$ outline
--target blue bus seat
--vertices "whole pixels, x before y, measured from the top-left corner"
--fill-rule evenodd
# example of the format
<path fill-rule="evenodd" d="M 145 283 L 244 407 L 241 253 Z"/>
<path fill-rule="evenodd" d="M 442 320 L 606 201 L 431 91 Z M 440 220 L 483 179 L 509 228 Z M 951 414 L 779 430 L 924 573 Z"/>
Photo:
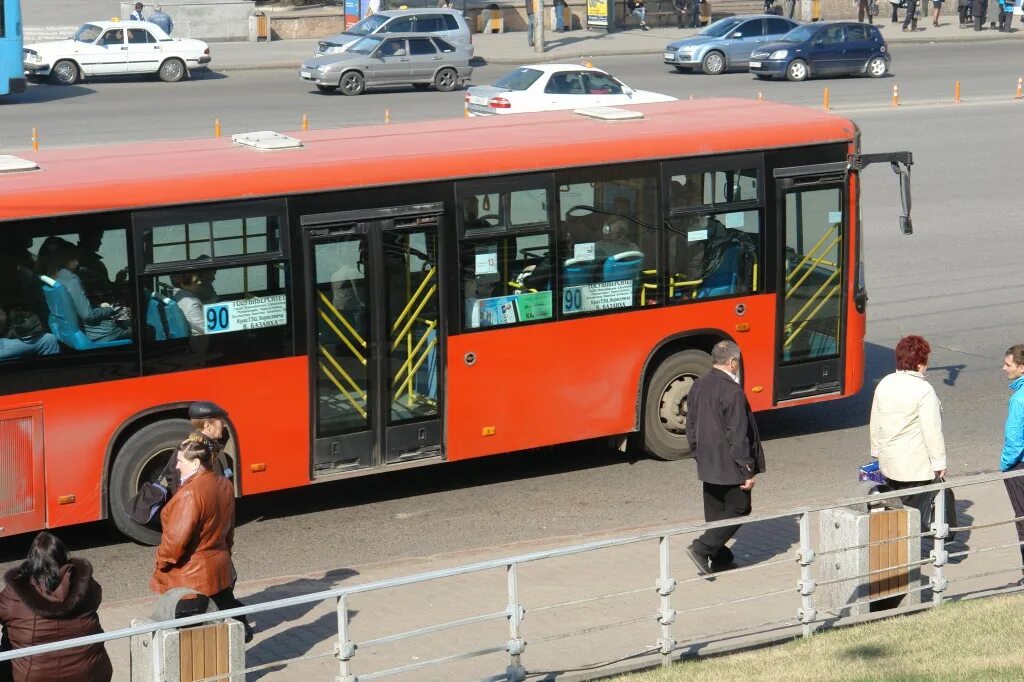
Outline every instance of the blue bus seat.
<path fill-rule="evenodd" d="M 153 330 L 155 341 L 163 341 L 167 339 L 167 332 L 166 327 L 161 310 L 161 302 L 158 296 L 154 293 L 148 291 L 146 318 L 147 325 Z"/>
<path fill-rule="evenodd" d="M 168 337 L 172 339 L 187 338 L 191 335 L 191 329 L 187 320 L 183 312 L 174 299 L 163 297 L 162 302 L 166 321 Z"/>
<path fill-rule="evenodd" d="M 43 283 L 43 293 L 49 309 L 49 316 L 48 321 L 50 329 L 60 342 L 73 349 L 82 351 L 127 345 L 131 344 L 132 339 L 123 339 L 99 342 L 89 340 L 82 329 L 80 320 L 72 302 L 70 295 L 60 282 L 46 276 L 39 276 Z"/>
<path fill-rule="evenodd" d="M 739 276 L 739 265 L 740 243 L 732 242 L 724 248 L 721 261 L 715 270 L 703 278 L 703 282 L 696 295 L 697 299 L 735 294 Z"/>
<path fill-rule="evenodd" d="M 415 381 L 415 388 L 416 392 L 432 400 L 437 400 L 438 369 L 437 364 L 438 351 L 437 342 L 437 331 L 431 329 L 424 344 L 429 345 L 433 342 L 426 359 L 420 365 L 416 372 Z"/>
<path fill-rule="evenodd" d="M 593 261 L 580 261 L 574 258 L 570 258 L 564 262 L 563 273 L 563 286 L 574 286 L 588 284 L 592 282 L 593 266 Z"/>
<path fill-rule="evenodd" d="M 603 266 L 603 282 L 609 282 L 623 280 L 638 280 L 644 261 L 644 254 L 639 251 L 626 251 L 614 255 L 606 259 Z"/>

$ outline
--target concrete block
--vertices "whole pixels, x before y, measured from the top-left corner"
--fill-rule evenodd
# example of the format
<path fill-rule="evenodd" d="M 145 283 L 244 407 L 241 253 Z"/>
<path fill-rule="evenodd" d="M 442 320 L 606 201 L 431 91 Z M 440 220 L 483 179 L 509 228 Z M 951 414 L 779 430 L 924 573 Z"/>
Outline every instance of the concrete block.
<path fill-rule="evenodd" d="M 858 602 L 869 602 L 871 577 L 855 577 L 869 572 L 869 548 L 847 549 L 867 544 L 869 540 L 869 526 L 871 513 L 849 508 L 837 508 L 819 512 L 819 538 L 818 557 L 814 560 L 819 569 L 819 584 L 815 592 L 815 606 L 819 612 L 830 612 L 836 616 L 840 607 Z M 908 533 L 906 561 L 916 561 L 921 557 L 920 514 L 916 509 L 906 507 Z M 907 589 L 922 585 L 921 567 L 913 567 L 908 570 Z M 900 601 L 901 606 L 916 604 L 921 602 L 921 591 L 905 593 Z M 869 605 L 865 604 L 846 610 L 842 615 L 861 615 L 869 612 Z M 849 580 L 828 585 L 820 585 L 824 581 L 849 577 Z M 892 594 L 872 600 L 891 598 Z M 834 554 L 821 554 L 837 550 Z"/>
<path fill-rule="evenodd" d="M 249 18 L 255 12 L 255 0 L 142 0 L 144 4 L 143 17 L 152 13 L 155 4 L 160 4 L 164 12 L 170 15 L 174 25 L 171 37 L 180 38 L 194 38 L 206 41 L 248 41 L 250 36 Z M 122 1 L 120 5 L 121 19 L 127 19 L 134 7 L 134 1 Z"/>

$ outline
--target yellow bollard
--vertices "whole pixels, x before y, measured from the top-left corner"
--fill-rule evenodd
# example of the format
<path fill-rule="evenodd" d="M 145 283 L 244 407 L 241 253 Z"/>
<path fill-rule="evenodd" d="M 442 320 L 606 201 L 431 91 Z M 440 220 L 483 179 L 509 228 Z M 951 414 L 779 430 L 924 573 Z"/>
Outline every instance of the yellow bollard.
<path fill-rule="evenodd" d="M 893 87 L 892 100 L 892 106 L 895 107 L 900 106 L 898 90 L 898 85 L 894 83 Z"/>
<path fill-rule="evenodd" d="M 308 114 L 304 112 L 302 119 L 302 130 L 304 131 L 308 131 L 309 127 Z"/>
<path fill-rule="evenodd" d="M 830 96 L 829 89 L 826 87 L 823 94 L 823 110 L 827 112 L 830 111 Z"/>
<path fill-rule="evenodd" d="M 1021 100 L 1024 95 L 1022 95 L 1022 87 L 1024 87 L 1024 78 L 1018 78 L 1018 80 L 1015 98 Z"/>
<path fill-rule="evenodd" d="M 32 134 L 31 139 L 33 151 L 39 151 L 39 140 L 38 131 L 36 127 L 32 127 Z"/>
<path fill-rule="evenodd" d="M 464 118 L 468 118 L 467 119 L 471 116 L 469 116 L 468 106 L 464 106 Z"/>
<path fill-rule="evenodd" d="M 221 123 L 219 118 L 215 118 L 214 129 L 214 134 L 217 138 L 221 137 Z"/>
<path fill-rule="evenodd" d="M 961 101 L 961 97 L 960 94 L 961 90 L 960 85 L 960 81 L 955 81 L 954 94 L 954 103 L 958 105 Z"/>
<path fill-rule="evenodd" d="M 385 124 L 389 124 L 391 120 L 391 116 L 390 111 L 389 109 L 385 109 L 384 112 L 384 122 Z"/>

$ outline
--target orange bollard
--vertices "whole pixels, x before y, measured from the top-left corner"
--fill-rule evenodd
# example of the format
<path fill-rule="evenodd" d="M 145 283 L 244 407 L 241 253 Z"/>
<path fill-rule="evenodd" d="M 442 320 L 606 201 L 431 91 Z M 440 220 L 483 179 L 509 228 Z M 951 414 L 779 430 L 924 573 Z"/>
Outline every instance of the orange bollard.
<path fill-rule="evenodd" d="M 384 112 L 384 122 L 385 124 L 389 124 L 391 120 L 391 116 L 390 111 L 389 109 L 385 109 Z"/>
<path fill-rule="evenodd" d="M 1018 80 L 1015 98 L 1021 100 L 1024 95 L 1022 95 L 1022 87 L 1024 87 L 1024 78 L 1018 78 Z"/>
<path fill-rule="evenodd" d="M 763 101 L 763 92 L 759 91 L 757 97 L 758 102 Z"/>
<path fill-rule="evenodd" d="M 39 140 L 38 131 L 36 127 L 32 127 L 32 134 L 31 139 L 33 151 L 39 151 Z"/>
<path fill-rule="evenodd" d="M 219 118 L 216 118 L 214 125 L 214 133 L 217 138 L 221 137 L 221 123 Z"/>
<path fill-rule="evenodd" d="M 830 96 L 829 89 L 826 87 L 823 94 L 823 110 L 827 112 L 830 111 Z"/>
<path fill-rule="evenodd" d="M 958 105 L 961 101 L 960 92 L 961 90 L 960 85 L 960 81 L 955 81 L 954 94 L 954 103 Z"/>
<path fill-rule="evenodd" d="M 469 116 L 468 107 L 464 107 L 464 118 L 468 118 L 467 119 L 471 116 Z"/>
<path fill-rule="evenodd" d="M 304 131 L 308 131 L 309 127 L 308 114 L 304 112 L 302 119 L 302 130 Z"/>
<path fill-rule="evenodd" d="M 893 87 L 892 102 L 892 106 L 895 107 L 900 106 L 898 90 L 898 85 L 894 83 Z"/>

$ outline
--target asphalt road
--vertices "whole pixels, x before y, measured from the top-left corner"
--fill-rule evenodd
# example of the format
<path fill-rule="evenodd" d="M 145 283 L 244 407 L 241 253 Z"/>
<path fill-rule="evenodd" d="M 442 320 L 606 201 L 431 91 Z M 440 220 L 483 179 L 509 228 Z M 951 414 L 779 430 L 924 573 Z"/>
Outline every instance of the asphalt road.
<path fill-rule="evenodd" d="M 866 391 L 846 400 L 759 415 L 769 468 L 755 490 L 756 509 L 781 509 L 812 500 L 834 499 L 850 495 L 857 466 L 867 460 L 867 421 L 872 385 L 891 369 L 891 348 L 903 333 L 922 333 L 934 348 L 929 376 L 942 401 L 951 476 L 992 469 L 997 465 L 1007 391 L 999 370 L 1004 349 L 1024 334 L 1024 311 L 1016 299 L 1020 281 L 1017 150 L 1006 143 L 1019 124 L 1021 102 L 973 102 L 971 93 L 992 98 L 1012 83 L 1001 64 L 1011 63 L 1010 45 L 907 47 L 897 56 L 903 90 L 939 95 L 956 75 L 965 83 L 966 104 L 892 108 L 875 104 L 895 79 L 877 82 L 850 79 L 802 84 L 755 83 L 742 73 L 715 78 L 676 75 L 647 58 L 609 59 L 604 62 L 633 85 L 675 93 L 750 95 L 763 87 L 766 97 L 816 103 L 823 85 L 832 88 L 834 103 L 844 102 L 862 130 L 865 152 L 910 148 L 914 153 L 914 236 L 902 237 L 897 230 L 898 195 L 895 177 L 885 166 L 866 170 L 863 207 L 869 299 Z M 585 443 L 555 449 L 355 479 L 241 500 L 235 562 L 244 581 L 533 540 L 698 519 L 702 513 L 693 462 L 666 463 L 625 458 L 597 444 Z M 354 98 L 313 96 L 288 73 L 234 73 L 228 78 L 169 86 L 145 82 L 107 83 L 68 90 L 69 98 L 2 107 L 3 131 L 9 131 L 8 117 L 37 117 L 44 128 L 78 129 L 81 139 L 136 139 L 191 134 L 183 122 L 198 126 L 221 110 L 227 126 L 276 127 L 308 110 L 316 125 L 326 125 L 329 110 L 338 124 L 372 121 L 385 106 L 399 119 L 448 116 L 460 107 L 459 96 L 436 93 L 387 93 Z M 154 550 L 121 541 L 104 523 L 59 531 L 76 552 L 93 560 L 108 600 L 145 596 Z M 5 568 L 24 555 L 27 537 L 0 541 L 0 559 Z M 928 65 L 940 57 L 959 71 Z M 40 87 L 31 89 L 33 97 L 58 90 Z M 483 68 L 479 81 L 491 78 L 496 71 Z"/>

